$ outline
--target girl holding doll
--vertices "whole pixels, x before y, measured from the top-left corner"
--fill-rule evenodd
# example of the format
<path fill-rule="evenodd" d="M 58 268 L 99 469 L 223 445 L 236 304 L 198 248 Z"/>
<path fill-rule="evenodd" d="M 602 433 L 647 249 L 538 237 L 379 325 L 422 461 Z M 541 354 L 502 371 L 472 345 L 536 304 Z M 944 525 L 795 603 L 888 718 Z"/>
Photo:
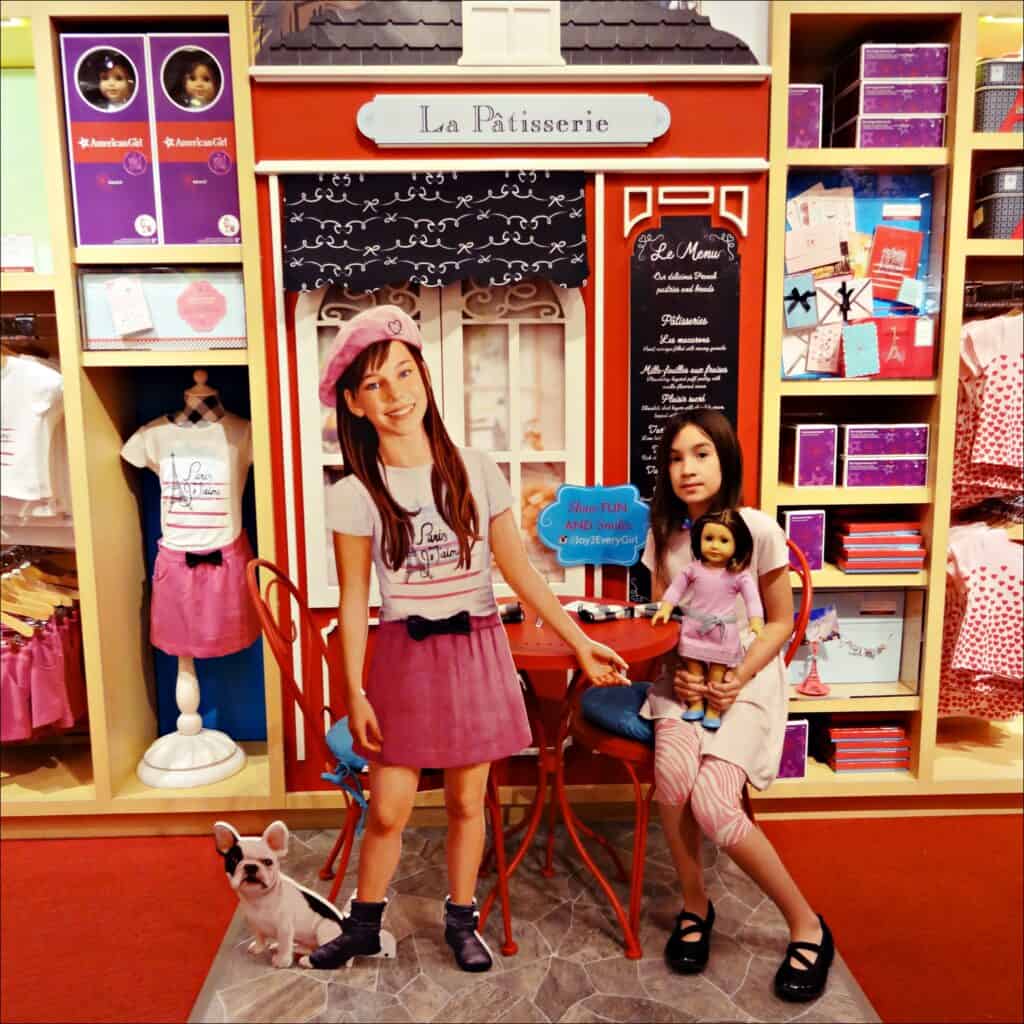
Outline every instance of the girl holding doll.
<path fill-rule="evenodd" d="M 527 559 L 511 510 L 512 496 L 505 478 L 487 453 L 454 446 L 439 416 L 415 321 L 396 306 L 378 306 L 362 312 L 341 327 L 321 373 L 320 401 L 335 408 L 346 475 L 327 492 L 327 518 L 333 534 L 340 593 L 339 623 L 349 719 L 356 751 L 371 761 L 369 815 L 359 858 L 357 890 L 340 936 L 311 953 L 309 963 L 316 968 L 339 967 L 355 957 L 378 954 L 387 887 L 400 857 L 402 832 L 412 810 L 421 768 L 444 768 L 450 894 L 444 904 L 445 937 L 461 970 L 486 971 L 493 958 L 476 930 L 475 885 L 484 845 L 484 796 L 490 762 L 509 756 L 530 745 L 531 736 L 521 690 L 493 593 L 491 555 L 508 583 L 574 650 L 584 673 L 600 686 L 624 681 L 622 658 L 586 637 Z M 370 566 L 375 566 L 383 601 L 365 691 L 362 687 L 367 642 Z"/>
<path fill-rule="evenodd" d="M 738 440 L 728 419 L 716 410 L 700 409 L 679 414 L 666 425 L 658 448 L 656 488 L 651 508 L 651 525 L 642 559 L 652 573 L 653 599 L 672 598 L 666 589 L 703 550 L 690 537 L 703 517 L 721 521 L 720 511 L 736 509 L 753 542 L 748 571 L 755 577 L 764 611 L 763 626 L 735 665 L 720 673 L 693 672 L 670 654 L 640 714 L 655 721 L 655 781 L 661 819 L 682 889 L 684 903 L 664 952 L 668 966 L 680 973 L 698 973 L 707 965 L 715 911 L 705 892 L 701 855 L 701 832 L 709 836 L 774 901 L 789 925 L 791 940 L 775 978 L 775 994 L 788 1001 L 814 1000 L 824 990 L 834 953 L 833 938 L 823 918 L 812 910 L 769 841 L 741 809 L 745 784 L 764 790 L 774 779 L 779 766 L 787 716 L 787 684 L 780 652 L 792 635 L 793 607 L 786 540 L 779 526 L 761 511 L 741 507 L 742 459 Z M 705 700 L 721 717 L 721 727 L 709 732 L 696 721 L 684 720 L 683 708 Z M 736 625 L 742 634 L 746 622 L 745 603 L 733 596 Z"/>

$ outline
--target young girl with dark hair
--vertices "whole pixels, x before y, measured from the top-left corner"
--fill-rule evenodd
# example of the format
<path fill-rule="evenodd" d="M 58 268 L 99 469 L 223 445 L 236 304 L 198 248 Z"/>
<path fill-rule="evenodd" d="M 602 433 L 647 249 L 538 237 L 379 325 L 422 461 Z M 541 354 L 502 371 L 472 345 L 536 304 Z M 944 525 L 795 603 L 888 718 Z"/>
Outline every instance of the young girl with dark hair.
<path fill-rule="evenodd" d="M 341 327 L 321 373 L 320 400 L 336 407 L 345 476 L 327 492 L 327 519 L 332 530 L 340 591 L 339 621 L 348 713 L 356 751 L 371 761 L 369 815 L 359 858 L 357 891 L 340 936 L 309 955 L 312 967 L 339 967 L 354 957 L 378 954 L 387 887 L 400 857 L 402 832 L 413 808 L 421 768 L 445 769 L 450 897 L 445 901 L 445 937 L 461 970 L 487 971 L 493 959 L 476 930 L 475 885 L 484 845 L 484 794 L 490 763 L 518 752 L 532 742 L 524 702 L 492 588 L 491 553 L 507 583 L 573 648 L 583 671 L 599 686 L 622 682 L 625 663 L 611 650 L 590 640 L 567 614 L 526 555 L 512 512 L 511 488 L 491 458 L 482 451 L 457 448 L 448 435 L 434 400 L 417 324 L 396 306 L 377 306 L 358 315 Z M 365 692 L 362 687 L 366 651 L 371 563 L 376 569 L 382 604 Z"/>
<path fill-rule="evenodd" d="M 787 684 L 780 652 L 792 635 L 793 601 L 785 537 L 777 523 L 760 511 L 741 507 L 742 459 L 738 441 L 729 421 L 718 411 L 700 409 L 678 415 L 666 425 L 658 450 L 656 490 L 651 508 L 651 526 L 642 560 L 651 571 L 654 600 L 661 599 L 670 583 L 695 557 L 690 523 L 727 508 L 737 508 L 753 539 L 750 571 L 757 580 L 765 623 L 739 661 L 718 680 L 688 671 L 673 654 L 666 662 L 640 714 L 655 719 L 655 783 L 660 815 L 683 892 L 683 906 L 665 949 L 666 962 L 679 973 L 698 973 L 707 965 L 715 911 L 705 891 L 701 855 L 701 832 L 708 834 L 778 907 L 789 925 L 792 940 L 775 977 L 775 994 L 788 1001 L 814 1000 L 824 989 L 834 953 L 832 936 L 824 920 L 811 909 L 768 840 L 742 810 L 742 793 L 748 783 L 763 791 L 774 780 L 779 765 L 787 716 Z M 721 729 L 707 732 L 696 722 L 683 720 L 681 706 L 699 700 L 709 701 L 722 715 Z M 741 633 L 746 618 L 742 600 L 735 601 L 735 613 Z"/>

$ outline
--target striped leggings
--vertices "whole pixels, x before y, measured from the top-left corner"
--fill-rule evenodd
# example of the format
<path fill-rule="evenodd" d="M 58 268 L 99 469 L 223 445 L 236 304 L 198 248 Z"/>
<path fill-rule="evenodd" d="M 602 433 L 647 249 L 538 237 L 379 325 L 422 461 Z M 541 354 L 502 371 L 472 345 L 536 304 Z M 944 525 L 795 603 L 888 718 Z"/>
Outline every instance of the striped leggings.
<path fill-rule="evenodd" d="M 689 801 L 694 816 L 703 832 L 721 848 L 732 846 L 746 837 L 754 826 L 742 809 L 741 796 L 747 777 L 743 769 L 729 762 L 712 757 L 700 757 L 699 724 L 675 719 L 658 719 L 655 726 L 654 775 L 658 802 L 668 805 L 682 805 Z"/>

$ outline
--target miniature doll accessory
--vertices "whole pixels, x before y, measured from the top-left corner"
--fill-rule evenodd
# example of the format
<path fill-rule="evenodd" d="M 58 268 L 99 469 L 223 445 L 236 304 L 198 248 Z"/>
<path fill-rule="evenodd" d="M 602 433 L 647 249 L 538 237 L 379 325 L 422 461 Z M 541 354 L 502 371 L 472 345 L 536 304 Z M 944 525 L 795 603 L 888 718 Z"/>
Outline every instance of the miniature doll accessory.
<path fill-rule="evenodd" d="M 320 401 L 326 406 L 333 408 L 336 403 L 336 383 L 349 366 L 365 349 L 379 341 L 399 340 L 422 351 L 422 340 L 417 326 L 409 315 L 395 305 L 382 305 L 363 311 L 339 327 L 321 377 L 319 389 Z"/>

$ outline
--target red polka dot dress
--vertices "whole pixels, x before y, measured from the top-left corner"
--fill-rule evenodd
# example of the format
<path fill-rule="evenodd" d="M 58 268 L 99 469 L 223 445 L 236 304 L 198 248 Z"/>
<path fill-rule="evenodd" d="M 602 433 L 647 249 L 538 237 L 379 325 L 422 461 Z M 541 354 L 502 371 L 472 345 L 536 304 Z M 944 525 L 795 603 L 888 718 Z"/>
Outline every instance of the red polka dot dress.
<path fill-rule="evenodd" d="M 1005 531 L 978 523 L 951 529 L 938 715 L 942 717 L 966 716 L 1005 721 L 1024 711 L 1024 621 L 1020 612 L 1024 601 L 1024 547 L 1008 539 Z"/>

